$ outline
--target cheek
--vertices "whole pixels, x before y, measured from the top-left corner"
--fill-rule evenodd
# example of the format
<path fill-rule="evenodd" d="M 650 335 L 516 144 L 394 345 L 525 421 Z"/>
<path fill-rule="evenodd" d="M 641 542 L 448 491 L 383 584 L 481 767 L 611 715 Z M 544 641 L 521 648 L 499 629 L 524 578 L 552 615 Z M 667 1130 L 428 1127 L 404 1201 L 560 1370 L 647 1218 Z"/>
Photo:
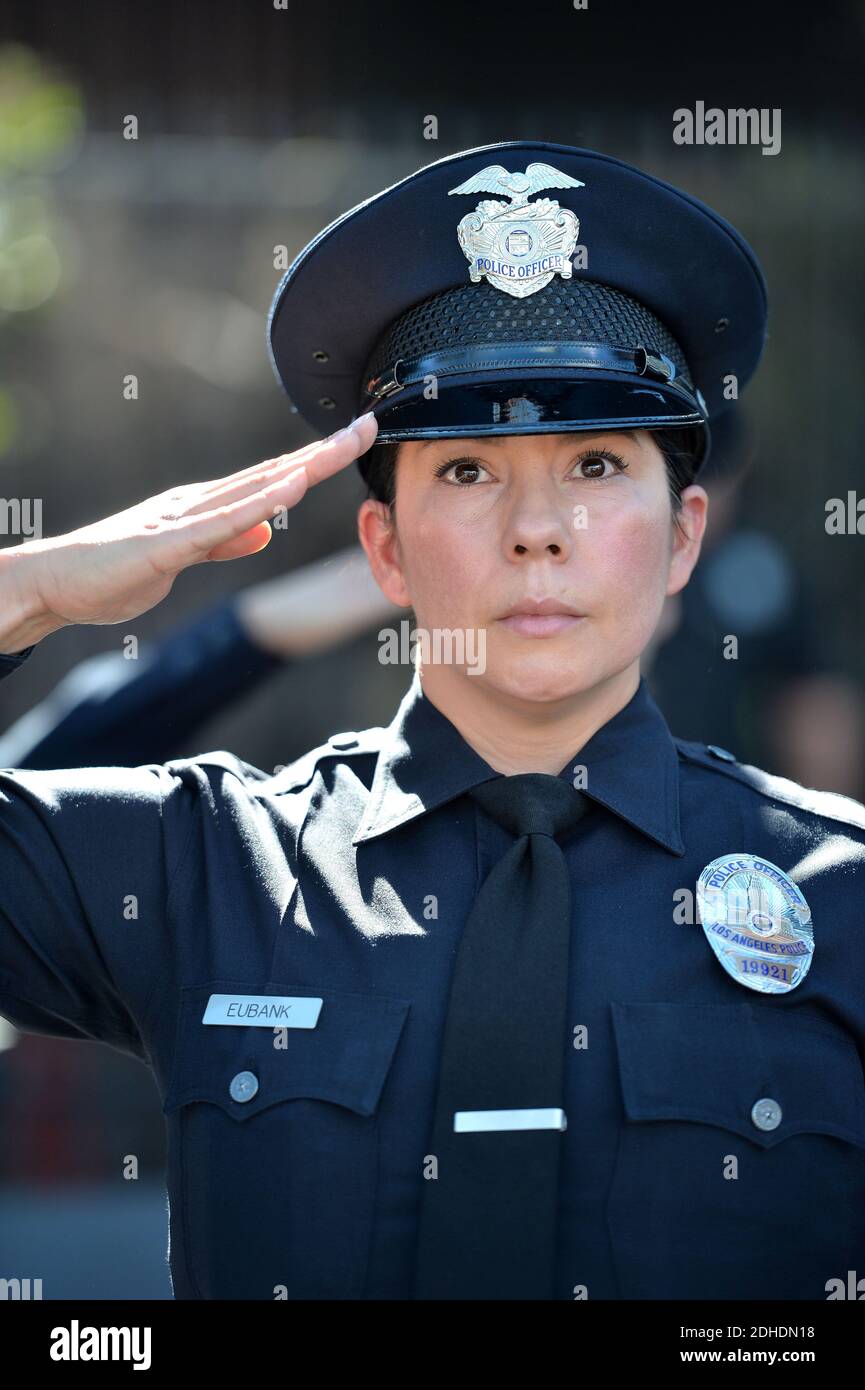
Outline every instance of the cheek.
<path fill-rule="evenodd" d="M 420 623 L 430 626 L 456 625 L 471 611 L 472 599 L 488 580 L 490 548 L 467 528 L 455 525 L 452 517 L 438 518 L 430 514 L 412 519 L 403 532 L 403 570 L 414 610 Z"/>
<path fill-rule="evenodd" d="M 608 619 L 621 628 L 643 628 L 648 624 L 654 626 L 664 600 L 670 561 L 671 539 L 670 533 L 671 519 L 667 510 L 634 507 L 620 510 L 605 520 L 605 524 L 584 532 L 584 545 L 576 544 L 575 557 L 576 572 L 587 572 L 588 600 L 596 599 L 598 617 Z"/>

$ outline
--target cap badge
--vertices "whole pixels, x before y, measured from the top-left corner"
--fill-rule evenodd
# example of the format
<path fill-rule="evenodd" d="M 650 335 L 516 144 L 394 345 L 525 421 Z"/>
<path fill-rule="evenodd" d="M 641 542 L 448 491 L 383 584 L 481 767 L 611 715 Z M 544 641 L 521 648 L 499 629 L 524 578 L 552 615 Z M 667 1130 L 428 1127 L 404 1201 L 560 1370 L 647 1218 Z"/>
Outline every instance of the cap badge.
<path fill-rule="evenodd" d="M 558 272 L 565 280 L 572 277 L 571 259 L 578 239 L 580 223 L 573 211 L 561 208 L 556 199 L 544 198 L 529 204 L 529 195 L 547 188 L 584 187 L 583 183 L 544 163 L 532 162 L 523 173 L 507 171 L 503 166 L 488 166 L 451 191 L 449 195 L 488 192 L 504 195 L 508 202 L 492 199 L 482 200 L 475 210 L 462 218 L 457 229 L 460 245 L 470 264 L 470 280 L 477 283 L 484 277 L 497 288 L 515 297 L 522 298 L 541 290 Z"/>
<path fill-rule="evenodd" d="M 697 883 L 697 899 L 700 919 L 709 944 L 726 971 L 741 984 L 763 993 L 787 993 L 801 983 L 810 967 L 815 947 L 810 908 L 796 883 L 776 865 L 750 854 L 731 854 L 715 859 L 704 868 Z"/>

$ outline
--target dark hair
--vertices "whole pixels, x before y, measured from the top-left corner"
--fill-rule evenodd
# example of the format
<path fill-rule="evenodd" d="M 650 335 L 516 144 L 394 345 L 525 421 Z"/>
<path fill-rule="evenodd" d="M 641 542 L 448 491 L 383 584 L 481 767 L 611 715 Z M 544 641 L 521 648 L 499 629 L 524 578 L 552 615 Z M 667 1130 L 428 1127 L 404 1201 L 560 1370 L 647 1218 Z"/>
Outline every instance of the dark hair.
<path fill-rule="evenodd" d="M 694 479 L 702 447 L 702 426 L 689 426 L 652 431 L 654 441 L 664 457 L 674 520 L 678 526 L 682 506 L 681 493 Z M 392 509 L 395 502 L 396 464 L 399 442 L 386 442 L 373 445 L 365 462 L 368 496 L 384 503 Z"/>

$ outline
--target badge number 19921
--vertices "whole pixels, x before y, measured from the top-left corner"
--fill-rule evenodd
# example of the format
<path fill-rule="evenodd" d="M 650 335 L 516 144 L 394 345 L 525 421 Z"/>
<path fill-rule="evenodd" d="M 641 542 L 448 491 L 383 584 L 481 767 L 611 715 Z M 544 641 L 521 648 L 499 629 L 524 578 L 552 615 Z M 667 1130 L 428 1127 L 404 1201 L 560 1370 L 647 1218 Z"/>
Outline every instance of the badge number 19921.
<path fill-rule="evenodd" d="M 710 946 L 727 972 L 742 985 L 766 994 L 792 991 L 804 979 L 813 958 L 814 946 L 810 907 L 798 887 L 782 870 L 767 860 L 748 854 L 721 856 L 704 867 L 697 884 L 698 914 Z"/>

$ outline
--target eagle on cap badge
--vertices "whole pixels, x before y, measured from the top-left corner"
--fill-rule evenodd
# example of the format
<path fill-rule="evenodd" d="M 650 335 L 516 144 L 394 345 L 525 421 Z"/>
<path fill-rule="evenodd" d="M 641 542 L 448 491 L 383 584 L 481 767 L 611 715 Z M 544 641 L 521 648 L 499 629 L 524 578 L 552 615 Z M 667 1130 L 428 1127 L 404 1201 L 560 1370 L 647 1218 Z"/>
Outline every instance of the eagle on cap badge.
<path fill-rule="evenodd" d="M 457 229 L 460 245 L 469 262 L 471 281 L 477 283 L 484 277 L 497 288 L 516 297 L 525 297 L 540 290 L 558 273 L 567 279 L 572 275 L 571 260 L 579 233 L 579 220 L 570 209 L 563 209 L 556 200 L 548 198 L 529 203 L 528 196 L 547 188 L 584 187 L 583 183 L 542 162 L 533 162 L 522 172 L 510 172 L 500 165 L 488 166 L 450 191 L 449 195 L 488 192 L 504 195 L 508 202 L 492 199 L 482 200 L 475 210 L 462 218 Z"/>

